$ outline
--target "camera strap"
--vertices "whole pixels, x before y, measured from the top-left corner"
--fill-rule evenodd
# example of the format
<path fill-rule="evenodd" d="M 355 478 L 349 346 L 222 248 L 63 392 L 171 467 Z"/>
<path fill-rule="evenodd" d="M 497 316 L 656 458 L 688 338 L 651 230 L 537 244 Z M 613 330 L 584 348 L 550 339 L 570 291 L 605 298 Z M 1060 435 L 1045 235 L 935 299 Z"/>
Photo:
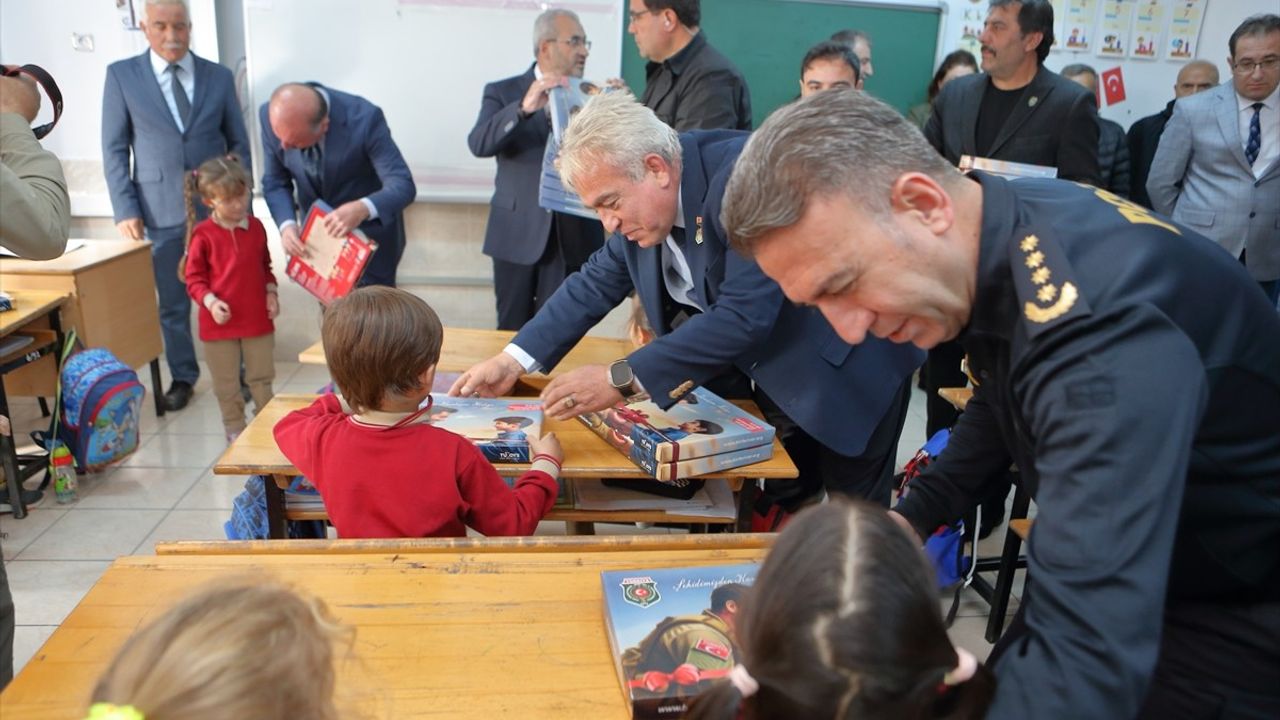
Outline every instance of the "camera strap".
<path fill-rule="evenodd" d="M 57 84 L 51 75 L 40 66 L 31 64 L 20 66 L 9 66 L 4 69 L 4 76 L 16 76 L 20 74 L 26 74 L 36 81 L 44 90 L 53 107 L 54 116 L 51 122 L 32 128 L 33 133 L 37 139 L 42 139 L 51 132 L 59 120 L 63 111 L 63 97 Z"/>

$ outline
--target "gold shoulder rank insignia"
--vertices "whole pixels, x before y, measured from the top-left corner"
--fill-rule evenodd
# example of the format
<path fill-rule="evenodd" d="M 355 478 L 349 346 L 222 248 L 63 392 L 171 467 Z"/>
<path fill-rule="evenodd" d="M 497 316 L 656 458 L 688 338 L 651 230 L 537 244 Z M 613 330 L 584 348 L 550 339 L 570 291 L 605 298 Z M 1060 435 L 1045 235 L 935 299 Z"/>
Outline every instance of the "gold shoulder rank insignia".
<path fill-rule="evenodd" d="M 1089 308 L 1080 296 L 1078 288 L 1072 280 L 1069 265 L 1060 247 L 1051 240 L 1046 240 L 1034 234 L 1026 234 L 1020 242 L 1011 243 L 1010 253 L 1011 257 L 1011 268 L 1018 296 L 1023 302 L 1023 313 L 1026 320 L 1034 325 L 1033 334 L 1055 322 L 1090 313 Z M 1060 277 L 1062 281 L 1059 285 L 1050 281 Z"/>

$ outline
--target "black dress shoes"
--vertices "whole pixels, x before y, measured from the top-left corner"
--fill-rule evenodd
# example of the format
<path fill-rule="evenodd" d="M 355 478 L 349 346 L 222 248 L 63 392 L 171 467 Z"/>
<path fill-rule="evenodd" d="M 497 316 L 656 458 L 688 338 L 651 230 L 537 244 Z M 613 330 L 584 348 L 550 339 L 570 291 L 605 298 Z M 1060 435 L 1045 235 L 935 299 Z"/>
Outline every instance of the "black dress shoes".
<path fill-rule="evenodd" d="M 174 381 L 165 395 L 166 409 L 172 411 L 176 411 L 184 408 L 188 405 L 193 394 L 193 388 L 191 384 L 180 381 Z"/>

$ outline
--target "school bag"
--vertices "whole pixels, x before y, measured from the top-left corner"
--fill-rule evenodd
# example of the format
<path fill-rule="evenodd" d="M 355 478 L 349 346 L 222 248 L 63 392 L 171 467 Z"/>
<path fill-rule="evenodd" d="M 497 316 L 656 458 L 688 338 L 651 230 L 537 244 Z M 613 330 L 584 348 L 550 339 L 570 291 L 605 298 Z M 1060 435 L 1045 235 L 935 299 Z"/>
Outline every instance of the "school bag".
<path fill-rule="evenodd" d="M 964 519 L 954 523 L 940 526 L 925 542 L 923 550 L 935 572 L 939 589 L 952 591 L 953 596 L 950 608 L 945 618 L 946 627 L 950 627 L 957 612 L 962 591 L 972 583 L 975 571 L 976 537 L 972 532 L 966 535 Z M 904 467 L 904 471 L 896 477 L 897 495 L 899 499 L 909 492 L 909 485 L 917 477 L 938 457 L 945 448 L 949 439 L 949 430 L 943 429 L 933 435 Z M 978 527 L 981 509 L 980 505 L 975 511 L 974 528 Z M 966 540 L 970 543 L 969 554 L 965 550 Z"/>
<path fill-rule="evenodd" d="M 246 480 L 243 491 L 234 498 L 231 516 L 224 524 L 224 532 L 228 540 L 261 540 L 269 538 L 269 528 L 265 490 L 265 484 L 275 480 L 265 475 L 253 475 Z M 325 521 L 286 521 L 286 533 L 289 539 L 322 539 L 328 536 Z M 300 495 L 318 495 L 318 491 L 301 475 L 291 481 L 288 493 Z"/>
<path fill-rule="evenodd" d="M 59 378 L 59 407 L 63 416 L 57 433 L 70 449 L 80 470 L 86 472 L 95 472 L 128 456 L 138 448 L 140 416 L 145 390 L 136 373 L 105 348 L 90 348 L 71 353 L 77 339 L 73 329 L 67 335 Z"/>

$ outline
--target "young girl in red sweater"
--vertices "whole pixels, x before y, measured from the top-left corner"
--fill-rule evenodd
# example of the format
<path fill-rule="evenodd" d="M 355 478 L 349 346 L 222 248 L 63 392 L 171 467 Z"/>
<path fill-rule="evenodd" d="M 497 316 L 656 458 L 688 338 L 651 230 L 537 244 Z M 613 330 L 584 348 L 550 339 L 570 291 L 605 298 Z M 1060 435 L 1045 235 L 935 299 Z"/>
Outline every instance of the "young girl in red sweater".
<path fill-rule="evenodd" d="M 188 218 L 187 256 L 179 268 L 191 298 L 199 307 L 199 332 L 229 443 L 245 428 L 245 402 L 240 390 L 240 370 L 243 362 L 244 379 L 257 409 L 263 408 L 273 395 L 274 363 L 274 319 L 279 310 L 275 280 L 272 274 L 265 230 L 261 222 L 248 214 L 250 203 L 250 176 L 233 155 L 207 160 L 186 179 L 185 190 Z M 195 224 L 195 194 L 212 210 L 208 219 Z"/>

